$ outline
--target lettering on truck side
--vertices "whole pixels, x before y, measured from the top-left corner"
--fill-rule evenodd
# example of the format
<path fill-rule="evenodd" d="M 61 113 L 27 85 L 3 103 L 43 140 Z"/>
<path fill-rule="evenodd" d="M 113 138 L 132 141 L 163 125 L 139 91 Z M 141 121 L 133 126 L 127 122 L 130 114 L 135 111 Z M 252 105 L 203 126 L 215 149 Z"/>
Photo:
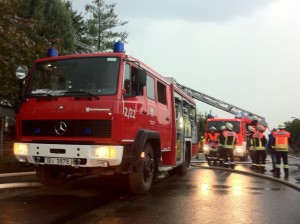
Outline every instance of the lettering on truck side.
<path fill-rule="evenodd" d="M 124 107 L 123 114 L 123 115 L 129 119 L 132 119 L 130 118 L 135 119 L 136 117 L 136 110 L 129 107 Z"/>

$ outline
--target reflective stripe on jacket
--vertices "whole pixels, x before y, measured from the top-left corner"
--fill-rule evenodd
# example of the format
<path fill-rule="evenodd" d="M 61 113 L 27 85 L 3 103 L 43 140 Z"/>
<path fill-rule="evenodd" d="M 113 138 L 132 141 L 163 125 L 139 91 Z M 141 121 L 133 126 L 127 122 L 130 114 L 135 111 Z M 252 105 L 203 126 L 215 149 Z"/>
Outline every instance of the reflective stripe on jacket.
<path fill-rule="evenodd" d="M 261 132 L 257 132 L 253 134 L 253 139 L 255 150 L 265 150 L 265 137 L 263 133 Z"/>
<path fill-rule="evenodd" d="M 231 131 L 224 131 L 223 134 L 225 138 L 224 141 L 223 147 L 226 148 L 233 149 L 236 144 L 237 140 L 237 134 L 235 132 Z"/>
<path fill-rule="evenodd" d="M 215 142 L 219 141 L 218 140 L 218 135 L 220 134 L 216 133 L 212 134 L 213 133 L 209 133 L 208 136 L 208 140 Z"/>
<path fill-rule="evenodd" d="M 288 151 L 288 149 L 289 145 L 288 140 L 290 136 L 290 133 L 284 130 L 280 130 L 280 131 L 273 132 L 274 144 L 273 144 L 275 148 L 276 151 Z"/>

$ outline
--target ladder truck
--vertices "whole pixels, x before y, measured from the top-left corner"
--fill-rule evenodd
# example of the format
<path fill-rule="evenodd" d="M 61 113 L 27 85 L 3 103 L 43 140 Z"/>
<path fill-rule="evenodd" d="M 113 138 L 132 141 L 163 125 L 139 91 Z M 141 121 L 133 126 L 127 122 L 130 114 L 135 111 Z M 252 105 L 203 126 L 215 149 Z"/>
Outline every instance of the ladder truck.
<path fill-rule="evenodd" d="M 233 114 L 235 118 L 217 118 L 209 117 L 206 121 L 204 138 L 207 139 L 207 135 L 211 127 L 215 127 L 218 130 L 229 121 L 233 126 L 233 130 L 238 134 L 237 144 L 234 150 L 234 156 L 243 160 L 247 160 L 248 156 L 248 151 L 246 141 L 247 143 L 247 129 L 248 125 L 250 125 L 254 118 L 257 119 L 257 123 L 264 126 L 267 129 L 268 125 L 265 118 L 259 115 L 241 108 L 228 103 L 205 94 L 178 83 L 175 84 L 193 98 L 197 100 L 205 103 L 227 112 Z M 203 152 L 207 158 L 210 148 L 209 144 L 206 140 L 203 148 Z"/>

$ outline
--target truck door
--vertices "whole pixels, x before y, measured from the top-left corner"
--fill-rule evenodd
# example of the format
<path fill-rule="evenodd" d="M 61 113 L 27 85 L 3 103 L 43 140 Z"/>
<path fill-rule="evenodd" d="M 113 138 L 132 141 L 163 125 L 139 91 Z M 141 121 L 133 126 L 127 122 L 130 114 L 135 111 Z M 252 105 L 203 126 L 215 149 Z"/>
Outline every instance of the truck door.
<path fill-rule="evenodd" d="M 147 107 L 145 93 L 145 87 L 139 86 L 138 79 L 139 71 L 136 67 L 129 64 L 125 64 L 124 78 L 124 82 L 123 87 L 125 90 L 123 105 L 123 119 L 124 125 L 120 126 L 120 130 L 124 139 L 133 140 L 138 130 L 142 128 L 149 128 L 149 121 L 147 121 Z"/>
<path fill-rule="evenodd" d="M 157 123 L 157 129 L 159 130 L 161 139 L 161 146 L 163 151 L 170 151 L 171 149 L 171 119 L 170 98 L 166 98 L 171 94 L 167 95 L 167 91 L 170 91 L 170 87 L 167 85 L 163 83 L 158 80 L 157 83 Z"/>
<path fill-rule="evenodd" d="M 184 152 L 184 133 L 183 114 L 183 102 L 181 96 L 175 92 L 174 91 L 175 101 L 175 108 L 176 126 L 176 161 L 179 162 L 183 160 Z"/>

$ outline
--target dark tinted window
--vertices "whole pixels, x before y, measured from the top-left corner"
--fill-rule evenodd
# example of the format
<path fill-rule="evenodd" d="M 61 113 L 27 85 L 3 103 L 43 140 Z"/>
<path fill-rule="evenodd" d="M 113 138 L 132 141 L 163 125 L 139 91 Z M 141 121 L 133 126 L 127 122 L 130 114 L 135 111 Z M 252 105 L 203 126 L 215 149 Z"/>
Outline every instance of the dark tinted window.
<path fill-rule="evenodd" d="M 238 121 L 208 121 L 207 124 L 206 131 L 208 132 L 209 130 L 212 126 L 216 128 L 218 130 L 220 130 L 221 126 L 225 125 L 227 122 L 232 124 L 233 126 L 233 131 L 237 133 L 241 132 L 240 131 L 240 122 Z"/>
<path fill-rule="evenodd" d="M 163 84 L 159 82 L 157 82 L 157 86 L 158 98 L 158 102 L 163 104 L 167 104 L 166 99 L 166 86 Z"/>

